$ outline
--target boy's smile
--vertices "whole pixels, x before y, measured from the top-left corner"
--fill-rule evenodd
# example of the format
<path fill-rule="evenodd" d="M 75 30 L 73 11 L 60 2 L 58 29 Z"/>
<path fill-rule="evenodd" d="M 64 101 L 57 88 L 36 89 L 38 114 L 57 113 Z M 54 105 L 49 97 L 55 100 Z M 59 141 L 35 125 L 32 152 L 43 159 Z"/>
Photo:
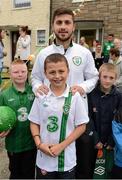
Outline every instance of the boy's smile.
<path fill-rule="evenodd" d="M 57 89 L 64 89 L 66 82 L 69 70 L 68 72 L 68 70 L 65 62 L 60 62 L 54 63 L 50 62 L 52 63 L 47 63 L 46 67 L 46 71 L 45 74 L 47 78 L 50 82 L 51 84 L 51 88 L 55 89 L 59 88 Z"/>

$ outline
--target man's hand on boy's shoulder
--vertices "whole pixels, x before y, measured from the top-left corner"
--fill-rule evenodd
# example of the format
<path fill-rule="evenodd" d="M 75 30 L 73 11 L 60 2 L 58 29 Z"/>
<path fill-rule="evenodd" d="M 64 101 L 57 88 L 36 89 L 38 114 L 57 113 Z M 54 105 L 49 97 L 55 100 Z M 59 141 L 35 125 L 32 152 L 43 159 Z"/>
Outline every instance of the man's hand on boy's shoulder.
<path fill-rule="evenodd" d="M 85 94 L 85 90 L 81 87 L 77 85 L 73 86 L 72 85 L 71 90 L 73 95 L 77 92 L 81 93 L 80 94 L 80 95 L 84 95 Z"/>
<path fill-rule="evenodd" d="M 43 94 L 47 95 L 49 91 L 49 88 L 45 85 L 43 84 L 37 88 L 36 93 L 37 98 L 39 95 L 45 95 Z"/>

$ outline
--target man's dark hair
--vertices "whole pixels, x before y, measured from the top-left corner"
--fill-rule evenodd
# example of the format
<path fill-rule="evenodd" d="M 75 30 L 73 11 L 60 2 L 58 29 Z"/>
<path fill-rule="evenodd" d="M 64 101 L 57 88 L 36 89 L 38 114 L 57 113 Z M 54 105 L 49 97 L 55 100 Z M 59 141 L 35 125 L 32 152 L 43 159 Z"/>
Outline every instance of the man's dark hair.
<path fill-rule="evenodd" d="M 72 17 L 74 23 L 74 14 L 72 10 L 67 8 L 62 7 L 57 9 L 54 11 L 54 12 L 52 20 L 52 22 L 53 24 L 56 16 L 64 15 L 65 14 L 73 16 Z"/>
<path fill-rule="evenodd" d="M 52 54 L 46 57 L 44 64 L 44 70 L 46 73 L 47 65 L 48 63 L 52 63 L 65 62 L 66 65 L 69 71 L 69 67 L 68 62 L 65 56 L 61 54 L 57 53 L 53 53 L 55 54 Z"/>
<path fill-rule="evenodd" d="M 108 34 L 108 36 L 110 36 L 114 37 L 114 34 L 110 33 L 112 34 Z"/>

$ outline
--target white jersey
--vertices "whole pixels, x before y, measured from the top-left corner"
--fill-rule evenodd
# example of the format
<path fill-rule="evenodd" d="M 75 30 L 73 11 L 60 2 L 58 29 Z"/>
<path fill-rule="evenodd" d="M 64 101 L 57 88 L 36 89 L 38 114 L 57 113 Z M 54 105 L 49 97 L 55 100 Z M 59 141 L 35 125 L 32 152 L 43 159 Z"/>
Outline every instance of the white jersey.
<path fill-rule="evenodd" d="M 48 95 L 40 96 L 39 98 L 35 98 L 32 108 L 29 115 L 29 120 L 36 124 L 40 125 L 40 134 L 42 143 L 52 144 L 56 144 L 59 143 L 60 138 L 60 134 L 62 119 L 63 109 L 65 98 L 68 97 L 69 90 L 68 86 L 62 95 L 57 97 L 52 93 L 54 92 L 49 91 Z M 77 126 L 88 122 L 89 120 L 85 105 L 83 100 L 79 93 L 76 93 L 73 97 L 72 95 L 71 105 L 68 118 L 67 120 L 66 129 L 66 136 L 65 138 L 69 136 Z M 48 171 L 48 172 L 59 171 L 59 164 L 58 157 L 52 157 L 48 156 L 39 150 L 38 150 L 36 163 L 39 168 Z M 64 168 L 63 166 L 64 171 L 67 171 L 71 169 L 75 166 L 76 166 L 76 155 L 75 142 L 72 142 L 64 151 L 64 160 L 63 158 L 64 164 Z"/>
<path fill-rule="evenodd" d="M 68 78 L 67 83 L 69 86 L 78 85 L 82 87 L 85 91 L 87 93 L 91 92 L 95 85 L 98 79 L 98 72 L 96 68 L 95 67 L 93 58 L 91 52 L 87 49 L 78 44 L 74 43 L 69 47 L 65 53 L 64 48 L 62 45 L 58 46 L 54 44 L 51 45 L 40 51 L 40 52 L 38 55 L 32 71 L 32 81 L 33 91 L 35 92 L 38 87 L 43 83 L 45 84 L 49 84 L 49 83 L 44 74 L 44 64 L 45 58 L 49 55 L 53 53 L 59 53 L 65 55 L 65 56 L 67 59 L 69 65 L 69 69 L 70 69 Z"/>

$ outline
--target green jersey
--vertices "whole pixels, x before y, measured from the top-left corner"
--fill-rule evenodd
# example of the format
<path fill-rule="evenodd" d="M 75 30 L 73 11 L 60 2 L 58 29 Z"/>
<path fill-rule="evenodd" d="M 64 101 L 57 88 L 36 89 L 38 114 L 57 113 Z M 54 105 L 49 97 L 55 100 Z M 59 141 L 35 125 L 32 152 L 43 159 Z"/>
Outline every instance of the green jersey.
<path fill-rule="evenodd" d="M 113 42 L 105 42 L 103 46 L 103 50 L 104 56 L 109 56 L 109 52 L 111 48 L 114 48 L 114 46 Z"/>
<path fill-rule="evenodd" d="M 17 121 L 15 128 L 13 128 L 6 138 L 5 141 L 6 148 L 8 152 L 15 152 L 15 153 L 33 149 L 35 146 L 30 130 L 30 123 L 28 119 L 28 115 L 30 111 L 34 98 L 34 94 L 33 94 L 31 86 L 30 86 L 27 84 L 26 84 L 24 92 L 21 92 L 15 89 L 15 88 L 13 85 L 7 89 L 2 92 L 0 96 L 0 103 L 1 107 L 3 105 L 11 107 L 15 112 L 16 113 Z"/>

